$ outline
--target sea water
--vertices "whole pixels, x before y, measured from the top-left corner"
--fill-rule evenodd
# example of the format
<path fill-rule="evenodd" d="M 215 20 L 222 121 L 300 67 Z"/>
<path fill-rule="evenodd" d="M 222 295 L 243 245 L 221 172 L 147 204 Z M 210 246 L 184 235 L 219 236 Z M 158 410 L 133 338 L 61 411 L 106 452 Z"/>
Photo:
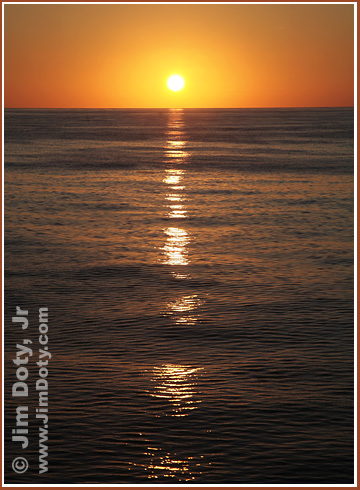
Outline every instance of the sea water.
<path fill-rule="evenodd" d="M 6 483 L 44 483 L 157 484 L 161 483 L 242 484 L 351 484 L 353 480 L 353 109 L 168 110 L 5 110 L 5 397 Z M 38 475 L 40 420 L 36 419 L 38 366 L 39 308 L 48 307 L 48 426 L 48 471 Z M 10 395 L 16 372 L 16 344 L 30 338 L 34 352 L 28 363 L 29 448 L 23 449 L 10 439 L 19 400 Z M 12 322 L 17 306 L 28 310 L 29 326 L 25 332 Z M 25 454 L 30 470 L 18 475 L 10 468 L 14 457 Z"/>

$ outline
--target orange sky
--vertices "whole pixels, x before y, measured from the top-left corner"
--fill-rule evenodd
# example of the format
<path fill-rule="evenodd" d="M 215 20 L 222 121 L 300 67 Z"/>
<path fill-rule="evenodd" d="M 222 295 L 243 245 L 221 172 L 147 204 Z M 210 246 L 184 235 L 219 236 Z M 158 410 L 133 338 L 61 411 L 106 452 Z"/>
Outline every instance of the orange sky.
<path fill-rule="evenodd" d="M 353 26 L 354 6 L 345 4 L 291 5 L 113 5 L 55 5 L 7 4 L 4 8 L 4 77 L 5 107 L 112 107 L 116 108 L 179 107 L 289 107 L 351 106 L 354 102 L 353 91 L 354 56 L 353 47 Z M 186 87 L 179 93 L 168 91 L 165 79 L 173 73 L 180 73 L 186 80 Z"/>

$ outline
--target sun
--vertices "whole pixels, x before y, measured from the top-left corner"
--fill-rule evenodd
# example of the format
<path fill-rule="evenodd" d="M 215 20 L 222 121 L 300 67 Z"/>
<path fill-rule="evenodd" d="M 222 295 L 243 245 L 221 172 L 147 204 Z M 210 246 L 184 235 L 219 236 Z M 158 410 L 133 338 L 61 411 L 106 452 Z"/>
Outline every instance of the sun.
<path fill-rule="evenodd" d="M 184 79 L 181 75 L 176 74 L 172 74 L 167 80 L 167 85 L 170 90 L 174 91 L 178 91 L 182 90 L 185 84 L 185 80 Z"/>

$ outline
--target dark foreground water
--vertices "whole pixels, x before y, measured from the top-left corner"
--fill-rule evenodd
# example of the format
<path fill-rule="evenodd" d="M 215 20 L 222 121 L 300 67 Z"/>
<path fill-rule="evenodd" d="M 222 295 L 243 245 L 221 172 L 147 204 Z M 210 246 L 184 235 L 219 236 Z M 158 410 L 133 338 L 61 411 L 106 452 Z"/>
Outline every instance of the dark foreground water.
<path fill-rule="evenodd" d="M 351 484 L 353 475 L 353 109 L 304 110 L 6 110 L 5 115 L 5 265 L 6 384 L 5 467 L 6 483 L 116 483 Z M 12 362 L 24 341 L 31 340 L 32 355 L 19 373 L 28 385 L 28 396 L 11 397 L 17 366 Z M 27 407 L 28 421 L 28 446 L 10 440 L 18 406 Z M 39 310 L 48 307 L 48 344 L 39 345 Z M 48 457 L 43 446 L 41 464 L 48 459 L 48 471 L 39 475 L 39 427 L 45 444 L 48 435 Z M 28 311 L 29 327 L 22 331 L 20 323 L 12 322 L 17 306 Z M 11 467 L 15 457 L 26 457 L 30 469 L 19 475 Z M 48 420 L 34 417 L 45 390 L 41 408 L 48 408 Z M 35 388 L 40 375 L 48 382 L 48 390 Z M 42 361 L 51 360 L 38 366 L 40 346 Z"/>

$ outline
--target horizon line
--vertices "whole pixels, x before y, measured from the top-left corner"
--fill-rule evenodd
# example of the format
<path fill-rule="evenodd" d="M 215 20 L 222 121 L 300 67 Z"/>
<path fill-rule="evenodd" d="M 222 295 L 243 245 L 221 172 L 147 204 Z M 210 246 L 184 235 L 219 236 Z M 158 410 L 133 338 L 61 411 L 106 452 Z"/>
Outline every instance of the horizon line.
<path fill-rule="evenodd" d="M 335 106 L 266 106 L 232 107 L 70 107 L 14 107 L 3 107 L 4 110 L 9 109 L 15 109 L 24 110 L 28 109 L 41 110 L 64 110 L 68 109 L 73 110 L 147 110 L 145 109 L 154 110 L 171 110 L 175 109 L 179 110 L 190 109 L 199 110 L 203 109 L 208 110 L 220 110 L 231 109 L 236 110 L 259 109 L 321 109 L 344 108 L 350 108 L 354 109 L 354 105 L 339 105 Z"/>

